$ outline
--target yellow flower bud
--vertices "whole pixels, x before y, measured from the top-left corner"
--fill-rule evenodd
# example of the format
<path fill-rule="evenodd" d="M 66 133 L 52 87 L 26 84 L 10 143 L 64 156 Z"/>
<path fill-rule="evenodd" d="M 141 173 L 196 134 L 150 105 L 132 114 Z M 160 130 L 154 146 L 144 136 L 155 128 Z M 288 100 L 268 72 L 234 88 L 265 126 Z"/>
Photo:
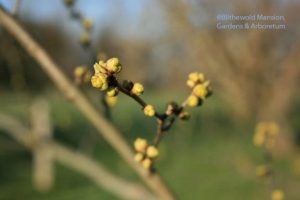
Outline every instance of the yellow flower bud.
<path fill-rule="evenodd" d="M 267 134 L 271 137 L 275 137 L 278 136 L 279 130 L 279 129 L 278 125 L 274 122 L 270 122 L 268 128 L 268 133 L 270 134 Z"/>
<path fill-rule="evenodd" d="M 204 75 L 202 73 L 194 72 L 192 73 L 190 73 L 189 76 L 189 80 L 193 81 L 194 82 L 203 82 L 204 80 Z"/>
<path fill-rule="evenodd" d="M 137 162 L 141 162 L 143 160 L 144 156 L 142 153 L 136 153 L 134 157 L 134 160 Z"/>
<path fill-rule="evenodd" d="M 263 177 L 269 174 L 270 170 L 268 166 L 264 165 L 260 165 L 256 167 L 256 175 L 259 177 Z"/>
<path fill-rule="evenodd" d="M 95 63 L 93 67 L 94 67 L 95 74 L 99 74 L 100 73 L 105 74 L 106 72 L 105 65 L 107 64 L 103 63 L 105 62 L 101 60 L 97 63 Z"/>
<path fill-rule="evenodd" d="M 147 105 L 143 108 L 145 109 L 143 110 L 145 115 L 151 117 L 155 115 L 155 110 L 153 106 L 151 105 Z"/>
<path fill-rule="evenodd" d="M 117 73 L 121 71 L 121 67 L 120 60 L 117 58 L 110 58 L 109 61 L 108 59 L 106 63 L 107 67 L 106 65 L 107 70 L 111 71 L 109 72 Z"/>
<path fill-rule="evenodd" d="M 277 124 L 273 122 L 262 122 L 258 123 L 255 130 L 254 139 L 254 144 L 257 146 L 263 146 L 268 149 L 272 148 L 276 143 L 276 137 L 278 136 L 279 132 L 279 128 Z"/>
<path fill-rule="evenodd" d="M 199 98 L 193 95 L 192 95 L 188 97 L 187 101 L 187 105 L 191 107 L 195 107 L 199 105 Z"/>
<path fill-rule="evenodd" d="M 91 41 L 90 34 L 85 32 L 86 33 L 83 33 L 80 37 L 80 43 L 84 46 L 89 46 Z"/>
<path fill-rule="evenodd" d="M 100 75 L 95 75 L 91 77 L 91 82 L 93 87 L 98 88 L 101 90 L 104 90 L 108 88 L 108 85 L 106 77 L 102 76 L 104 75 L 98 74 Z"/>
<path fill-rule="evenodd" d="M 93 24 L 93 22 L 89 19 L 84 19 L 82 22 L 83 27 L 87 30 L 90 30 L 92 28 Z"/>
<path fill-rule="evenodd" d="M 144 91 L 144 86 L 142 84 L 138 83 L 134 83 L 133 87 L 131 91 L 132 93 L 138 96 L 142 94 Z"/>
<path fill-rule="evenodd" d="M 159 153 L 158 149 L 154 146 L 149 146 L 147 149 L 147 156 L 151 158 L 156 158 L 159 154 Z"/>
<path fill-rule="evenodd" d="M 116 96 L 117 94 L 118 96 L 118 92 L 119 92 L 117 88 L 115 86 L 114 88 L 110 88 L 107 92 L 107 96 L 112 97 Z"/>
<path fill-rule="evenodd" d="M 271 199 L 274 200 L 283 200 L 284 198 L 284 192 L 282 190 L 278 189 L 274 190 L 273 190 L 271 194 Z"/>
<path fill-rule="evenodd" d="M 263 131 L 256 131 L 254 135 L 253 140 L 254 145 L 260 147 L 260 146 L 264 145 L 266 139 L 265 136 L 265 132 Z"/>
<path fill-rule="evenodd" d="M 147 141 L 146 139 L 138 138 L 137 138 L 134 143 L 134 147 L 137 152 L 144 153 L 146 152 L 147 147 L 148 143 L 147 145 Z"/>
<path fill-rule="evenodd" d="M 106 90 L 108 87 L 108 83 L 106 79 L 105 82 L 103 84 L 101 88 L 99 88 L 101 91 Z"/>
<path fill-rule="evenodd" d="M 198 73 L 196 72 L 192 72 L 194 73 L 190 73 L 188 77 L 190 78 L 188 79 L 194 82 L 197 82 L 199 77 L 198 78 Z"/>
<path fill-rule="evenodd" d="M 105 100 L 107 104 L 109 107 L 113 107 L 117 102 L 118 98 L 117 96 L 109 97 L 110 96 L 105 96 Z"/>
<path fill-rule="evenodd" d="M 152 164 L 152 160 L 149 158 L 147 158 L 142 161 L 142 165 L 145 169 L 149 170 L 150 169 Z"/>
<path fill-rule="evenodd" d="M 78 78 L 82 77 L 87 71 L 87 68 L 84 66 L 77 66 L 74 71 L 74 76 Z"/>
<path fill-rule="evenodd" d="M 207 87 L 203 84 L 199 84 L 195 86 L 193 90 L 193 94 L 198 97 L 203 99 L 207 96 L 208 92 Z"/>
<path fill-rule="evenodd" d="M 187 82 L 186 82 L 189 87 L 192 88 L 195 86 L 195 82 L 191 80 L 187 80 Z"/>
<path fill-rule="evenodd" d="M 98 88 L 99 88 L 103 85 L 103 81 L 102 80 L 99 76 L 100 75 L 95 75 L 91 77 L 91 82 L 93 87 Z"/>

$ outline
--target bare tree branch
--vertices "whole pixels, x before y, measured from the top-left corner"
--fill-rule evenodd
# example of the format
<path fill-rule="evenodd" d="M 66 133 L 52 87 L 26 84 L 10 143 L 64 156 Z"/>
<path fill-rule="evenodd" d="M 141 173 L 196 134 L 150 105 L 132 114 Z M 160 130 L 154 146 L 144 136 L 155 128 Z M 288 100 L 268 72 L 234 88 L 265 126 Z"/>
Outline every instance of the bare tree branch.
<path fill-rule="evenodd" d="M 40 65 L 40 66 L 52 80 L 58 88 L 82 113 L 95 127 L 98 131 L 111 145 L 127 163 L 131 168 L 135 170 L 142 179 L 161 199 L 170 200 L 175 199 L 175 198 L 171 191 L 161 178 L 158 173 L 149 175 L 149 173 L 134 161 L 133 157 L 134 155 L 131 148 L 118 130 L 99 113 L 96 107 L 92 105 L 88 99 L 83 95 L 61 71 L 59 66 L 53 61 L 45 51 L 20 25 L 20 24 L 2 9 L 0 9 L 0 22 L 3 26 L 24 48 Z"/>

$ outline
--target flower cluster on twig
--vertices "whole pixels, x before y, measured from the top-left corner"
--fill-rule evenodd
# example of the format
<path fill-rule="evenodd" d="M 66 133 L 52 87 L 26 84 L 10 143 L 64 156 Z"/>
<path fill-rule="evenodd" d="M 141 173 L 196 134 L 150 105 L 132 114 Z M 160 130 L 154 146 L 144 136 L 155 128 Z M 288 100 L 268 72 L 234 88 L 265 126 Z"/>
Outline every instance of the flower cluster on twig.
<path fill-rule="evenodd" d="M 275 175 L 274 171 L 272 167 L 273 163 L 272 152 L 272 148 L 274 148 L 277 139 L 279 134 L 279 126 L 274 122 L 261 122 L 256 125 L 253 141 L 254 145 L 263 149 L 265 153 L 264 158 L 265 156 L 264 163 L 262 164 L 257 166 L 256 169 L 256 175 L 259 177 L 266 178 L 264 179 L 268 180 L 271 192 L 271 199 L 274 200 L 283 200 L 284 198 L 284 194 L 283 190 L 278 188 L 275 184 Z"/>
<path fill-rule="evenodd" d="M 135 158 L 137 162 L 141 163 L 144 168 L 150 171 L 153 171 L 153 161 L 159 154 L 158 145 L 163 137 L 172 126 L 177 118 L 184 120 L 190 119 L 189 113 L 185 111 L 186 106 L 193 107 L 200 106 L 212 93 L 209 82 L 207 81 L 202 73 L 194 72 L 189 74 L 187 84 L 192 90 L 190 95 L 180 104 L 173 102 L 169 103 L 164 113 L 159 113 L 152 104 L 146 102 L 141 97 L 145 90 L 144 86 L 140 83 L 127 80 L 121 81 L 117 80 L 117 74 L 121 72 L 122 68 L 121 61 L 117 58 L 111 58 L 106 61 L 100 60 L 94 64 L 94 73 L 91 79 L 91 85 L 101 91 L 105 91 L 107 97 L 116 97 L 120 92 L 128 96 L 134 100 L 140 105 L 145 116 L 151 117 L 155 117 L 157 121 L 157 131 L 154 137 L 153 145 L 148 144 L 147 140 L 138 137 L 134 143 L 134 148 L 136 153 Z"/>

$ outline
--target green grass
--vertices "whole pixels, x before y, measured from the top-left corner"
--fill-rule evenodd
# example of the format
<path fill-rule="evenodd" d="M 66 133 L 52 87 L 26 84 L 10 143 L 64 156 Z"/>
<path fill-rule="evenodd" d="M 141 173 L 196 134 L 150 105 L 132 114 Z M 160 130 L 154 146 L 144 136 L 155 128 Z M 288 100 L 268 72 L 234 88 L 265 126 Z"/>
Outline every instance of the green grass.
<path fill-rule="evenodd" d="M 179 197 L 186 200 L 202 199 L 207 200 L 240 200 L 260 200 L 268 199 L 265 182 L 255 177 L 255 167 L 262 159 L 261 151 L 253 147 L 251 134 L 253 130 L 253 123 L 238 122 L 231 118 L 229 109 L 217 96 L 207 101 L 202 108 L 191 110 L 192 118 L 187 122 L 178 121 L 163 141 L 160 147 L 161 155 L 156 164 L 159 171 Z M 102 199 L 118 199 L 111 194 L 100 188 L 84 176 L 61 165 L 56 165 L 55 172 L 55 184 L 52 190 L 46 193 L 37 192 L 32 185 L 32 161 L 31 154 L 5 134 L 0 134 L 0 200 L 12 200 L 23 199 L 38 200 L 83 199 L 87 200 Z M 52 91 L 43 93 L 52 106 L 51 116 L 54 126 L 54 135 L 55 139 L 75 149 L 86 152 L 96 159 L 104 163 L 106 167 L 125 178 L 138 181 L 137 177 L 126 165 L 109 145 L 97 134 L 95 130 L 75 108 L 58 94 Z M 152 138 L 155 131 L 155 119 L 145 117 L 136 104 L 125 97 L 121 97 L 120 103 L 113 110 L 113 121 L 131 144 L 136 137 Z M 28 107 L 34 96 L 5 94 L 0 99 L 0 112 L 6 113 L 16 116 L 27 124 Z M 287 199 L 296 199 L 300 194 L 297 190 L 300 186 L 299 177 L 295 177 L 290 171 L 290 162 L 284 158 L 276 161 L 276 169 L 282 176 L 284 188 L 287 192 Z M 183 99 L 185 95 L 179 95 L 174 92 L 167 96 L 163 93 L 145 94 L 145 98 L 162 110 L 168 101 L 172 99 Z"/>

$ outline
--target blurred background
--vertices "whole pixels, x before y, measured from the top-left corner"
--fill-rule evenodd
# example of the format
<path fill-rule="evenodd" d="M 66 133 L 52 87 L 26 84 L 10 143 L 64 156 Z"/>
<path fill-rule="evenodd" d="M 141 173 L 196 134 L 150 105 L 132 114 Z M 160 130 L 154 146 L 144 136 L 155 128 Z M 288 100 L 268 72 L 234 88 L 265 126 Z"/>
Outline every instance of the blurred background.
<path fill-rule="evenodd" d="M 109 0 L 76 0 L 73 9 L 93 22 L 93 27 L 90 33 L 91 43 L 90 48 L 83 48 L 79 41 L 84 31 L 80 23 L 72 18 L 70 10 L 63 0 L 41 1 L 21 0 L 17 18 L 27 30 L 45 49 L 67 75 L 73 80 L 73 69 L 79 65 L 86 65 L 92 69 L 95 55 L 104 55 L 108 57 L 119 57 L 124 67 L 119 79 L 128 79 L 144 83 L 146 87 L 145 99 L 155 105 L 162 111 L 169 102 L 173 100 L 180 102 L 190 93 L 185 84 L 189 71 L 202 71 L 212 83 L 214 94 L 200 109 L 191 109 L 191 120 L 187 122 L 178 122 L 161 144 L 162 155 L 157 162 L 157 168 L 176 193 L 183 199 L 269 199 L 266 183 L 255 176 L 255 167 L 263 161 L 263 151 L 254 147 L 252 141 L 255 124 L 262 120 L 276 121 L 280 127 L 280 137 L 274 150 L 274 167 L 280 187 L 284 190 L 288 199 L 299 199 L 300 175 L 300 98 L 299 94 L 300 74 L 300 3 L 296 0 L 224 0 L 163 0 Z M 25 124 L 29 125 L 28 114 L 30 105 L 38 96 L 47 99 L 50 107 L 50 116 L 54 139 L 79 151 L 85 153 L 102 162 L 117 174 L 130 180 L 138 180 L 134 174 L 73 105 L 68 102 L 55 88 L 47 76 L 34 61 L 0 25 L 0 113 L 15 117 Z M 0 181 L 0 200 L 23 199 L 118 199 L 81 175 L 62 165 L 55 165 L 55 183 L 48 192 L 39 192 L 32 183 L 32 154 L 0 130 Z M 116 106 L 112 108 L 112 121 L 123 133 L 131 144 L 137 136 L 151 139 L 155 131 L 155 120 L 143 118 L 138 106 L 131 100 L 121 95 Z M 216 28 L 217 14 L 250 15 L 248 14 L 281 15 L 285 16 L 286 30 L 220 30 Z M 88 86 L 81 87 L 89 97 L 101 107 L 99 93 Z M 11 11 L 16 3 L 12 0 L 0 0 L 0 5 Z"/>

